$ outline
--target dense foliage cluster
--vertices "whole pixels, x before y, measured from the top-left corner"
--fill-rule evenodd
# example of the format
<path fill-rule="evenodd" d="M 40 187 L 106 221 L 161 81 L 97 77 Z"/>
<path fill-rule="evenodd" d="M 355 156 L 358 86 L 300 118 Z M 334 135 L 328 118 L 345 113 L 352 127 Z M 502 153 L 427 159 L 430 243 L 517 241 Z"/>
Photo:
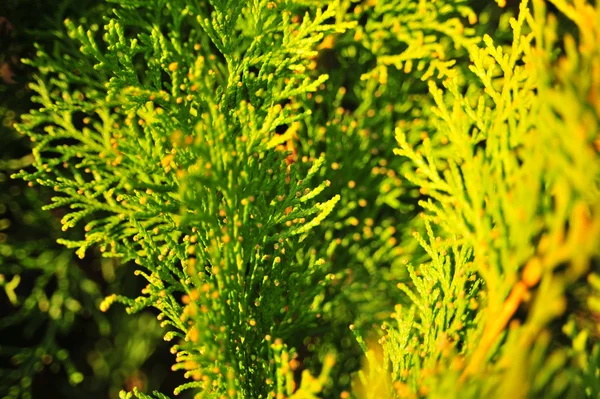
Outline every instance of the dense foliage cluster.
<path fill-rule="evenodd" d="M 156 314 L 172 355 L 172 371 L 187 378 L 172 393 L 202 398 L 365 398 L 596 397 L 600 394 L 600 129 L 600 8 L 583 0 L 496 1 L 338 0 L 206 0 L 110 0 L 89 17 L 66 18 L 53 47 L 41 45 L 26 63 L 38 71 L 30 84 L 35 105 L 13 128 L 33 141 L 33 154 L 11 163 L 22 171 L 13 175 L 35 188 L 25 191 L 33 198 L 48 190 L 55 192 L 39 217 L 59 217 L 64 232 L 48 233 L 17 252 L 0 236 L 0 285 L 18 311 L 0 319 L 0 328 L 14 320 L 36 323 L 49 316 L 45 334 L 67 333 L 84 308 L 104 335 L 109 335 L 108 318 L 117 302 L 131 314 Z M 52 334 L 37 347 L 6 354 L 33 366 L 6 374 L 26 381 L 7 398 L 28 390 L 32 373 L 58 360 L 74 385 L 93 377 L 75 368 Z M 138 355 L 114 355 L 113 360 L 128 359 L 128 374 L 142 366 L 154 349 L 152 322 L 144 322 Z M 120 398 L 166 398 L 171 392 L 150 392 L 139 382 L 128 383 Z M 83 261 L 100 253 L 104 282 L 86 278 L 87 264 L 70 259 L 71 250 Z M 39 269 L 32 293 L 20 300 L 16 288 L 28 269 Z M 122 281 L 135 274 L 144 284 L 133 295 Z M 56 278 L 56 295 L 46 293 L 49 276 Z M 45 242 L 56 238 L 68 251 Z M 99 301 L 104 286 L 113 292 Z"/>

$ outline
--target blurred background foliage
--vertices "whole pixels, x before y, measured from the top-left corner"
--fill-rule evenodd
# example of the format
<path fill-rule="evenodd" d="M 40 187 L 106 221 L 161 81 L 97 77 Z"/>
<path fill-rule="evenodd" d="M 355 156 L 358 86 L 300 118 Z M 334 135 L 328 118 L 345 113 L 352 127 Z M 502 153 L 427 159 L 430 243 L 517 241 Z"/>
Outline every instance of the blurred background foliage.
<path fill-rule="evenodd" d="M 114 261 L 92 255 L 81 261 L 71 251 L 56 243 L 56 239 L 65 235 L 60 229 L 60 211 L 51 213 L 42 211 L 40 207 L 49 202 L 50 192 L 41 188 L 28 188 L 24 182 L 10 179 L 10 174 L 31 163 L 29 142 L 17 134 L 12 127 L 20 115 L 31 108 L 29 84 L 34 70 L 19 62 L 23 58 L 35 57 L 37 45 L 50 52 L 69 45 L 63 30 L 63 20 L 67 17 L 81 23 L 101 22 L 107 7 L 106 3 L 83 0 L 49 1 L 39 0 L 3 0 L 0 9 L 0 308 L 0 398 L 115 398 L 121 389 L 171 389 L 178 383 L 176 374 L 166 375 L 165 368 L 155 366 L 170 362 L 168 351 L 155 349 L 164 347 L 157 319 L 150 311 L 129 317 L 122 308 L 106 315 L 98 311 L 98 304 L 109 291 L 139 292 L 140 284 L 130 273 L 123 273 Z"/>

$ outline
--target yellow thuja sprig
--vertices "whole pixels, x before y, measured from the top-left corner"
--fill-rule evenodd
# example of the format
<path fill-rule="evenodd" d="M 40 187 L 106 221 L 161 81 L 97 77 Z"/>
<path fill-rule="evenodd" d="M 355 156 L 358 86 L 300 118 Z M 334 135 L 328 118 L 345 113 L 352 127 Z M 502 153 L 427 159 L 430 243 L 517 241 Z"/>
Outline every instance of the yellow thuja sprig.
<path fill-rule="evenodd" d="M 450 146 L 447 150 L 433 146 L 427 138 L 421 143 L 411 144 L 408 135 L 398 129 L 399 154 L 411 160 L 413 167 L 404 175 L 431 198 L 419 203 L 425 210 L 426 219 L 441 226 L 443 235 L 457 238 L 457 242 L 473 251 L 472 269 L 485 285 L 472 304 L 484 328 L 472 329 L 458 341 L 466 362 L 447 377 L 433 376 L 436 394 L 462 392 L 467 396 L 487 395 L 503 379 L 512 382 L 503 384 L 496 395 L 503 397 L 544 392 L 562 392 L 572 370 L 558 372 L 558 365 L 544 367 L 539 363 L 543 352 L 563 365 L 569 355 L 567 347 L 551 351 L 547 344 L 552 324 L 567 311 L 566 291 L 586 275 L 597 256 L 598 226 L 598 157 L 593 145 L 599 116 L 588 106 L 594 89 L 594 78 L 584 78 L 568 72 L 568 64 L 591 61 L 597 55 L 574 47 L 571 37 L 565 39 L 566 55 L 556 64 L 550 54 L 555 52 L 557 27 L 554 19 L 547 17 L 543 2 L 534 2 L 534 12 L 525 0 L 520 6 L 518 18 L 509 20 L 513 36 L 512 46 L 497 46 L 491 36 L 485 36 L 482 47 L 470 47 L 471 70 L 478 78 L 479 95 L 463 94 L 464 77 L 445 81 L 442 89 L 431 81 L 429 90 L 436 104 L 431 122 Z M 595 7 L 581 3 L 575 8 L 558 1 L 557 6 L 568 18 L 581 21 L 580 13 L 596 19 Z M 423 299 L 405 285 L 400 285 L 421 313 L 434 306 L 435 298 L 427 289 Z M 401 347 L 413 347 L 405 339 L 412 334 L 405 332 L 392 340 Z M 405 364 L 401 352 L 395 352 L 392 364 Z M 595 46 L 582 34 L 580 38 L 588 50 Z M 588 121 L 588 129 L 582 127 L 576 114 Z M 423 293 L 416 277 L 411 275 L 415 289 Z M 414 343 L 426 346 L 427 335 Z M 527 313 L 525 320 L 519 321 L 518 311 Z M 426 350 L 421 352 L 427 361 L 433 356 Z M 568 387 L 575 392 L 582 386 L 573 384 Z M 402 381 L 411 377 L 401 374 L 395 377 Z M 587 168 L 574 159 L 586 159 Z M 554 387 L 549 381 L 553 374 L 557 379 Z M 415 374 L 426 376 L 425 368 Z M 425 274 L 432 280 L 431 270 Z"/>

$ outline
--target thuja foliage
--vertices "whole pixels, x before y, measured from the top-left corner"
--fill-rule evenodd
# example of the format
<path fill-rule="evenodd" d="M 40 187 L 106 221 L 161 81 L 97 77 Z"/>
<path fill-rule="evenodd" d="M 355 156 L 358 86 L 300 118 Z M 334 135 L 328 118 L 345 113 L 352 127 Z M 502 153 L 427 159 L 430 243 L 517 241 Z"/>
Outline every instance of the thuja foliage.
<path fill-rule="evenodd" d="M 19 114 L 28 110 L 27 84 L 32 70 L 19 63 L 20 57 L 34 55 L 34 37 L 42 48 L 68 46 L 69 42 L 55 42 L 50 32 L 61 27 L 65 14 L 91 21 L 81 14 L 96 15 L 97 7 L 85 8 L 90 5 L 79 1 L 75 10 L 69 1 L 52 4 L 30 0 L 4 2 L 0 15 L 0 60 L 2 75 L 0 81 L 0 134 L 3 143 L 0 153 L 0 398 L 68 397 L 116 397 L 124 385 L 160 386 L 165 377 L 159 375 L 145 376 L 151 371 L 141 367 L 153 353 L 156 344 L 160 342 L 160 328 L 150 313 L 124 319 L 121 311 L 104 316 L 98 308 L 106 288 L 124 290 L 131 285 L 133 279 L 125 277 L 110 258 L 98 263 L 98 256 L 89 257 L 84 261 L 76 260 L 72 250 L 56 243 L 56 239 L 65 236 L 60 227 L 61 211 L 45 212 L 40 209 L 50 198 L 51 190 L 43 188 L 30 189 L 23 181 L 9 179 L 11 174 L 31 164 L 30 147 L 12 128 Z M 77 232 L 71 232 L 71 237 L 77 237 Z"/>
<path fill-rule="evenodd" d="M 325 261 L 298 245 L 334 206 L 338 196 L 319 202 L 315 199 L 329 182 L 312 183 L 323 159 L 314 159 L 306 170 L 292 167 L 277 146 L 288 139 L 308 111 L 291 101 L 295 97 L 315 90 L 325 80 L 302 71 L 315 53 L 310 48 L 326 32 L 342 31 L 352 24 L 324 22 L 335 16 L 336 4 L 316 12 L 299 23 L 291 21 L 291 12 L 282 12 L 281 6 L 257 3 L 243 13 L 241 4 L 214 4 L 214 10 L 172 2 L 159 5 L 160 15 L 141 4 L 124 4 L 105 28 L 105 49 L 100 47 L 92 30 L 87 33 L 68 22 L 69 35 L 82 43 L 81 50 L 90 60 L 65 53 L 60 61 L 48 62 L 42 55 L 34 62 L 49 72 L 47 80 L 40 76 L 34 85 L 44 108 L 31 113 L 19 127 L 36 135 L 34 154 L 42 169 L 26 178 L 52 187 L 60 194 L 48 208 L 68 206 L 76 211 L 63 217 L 64 230 L 91 215 L 85 241 L 61 240 L 83 257 L 87 248 L 97 242 L 106 256 L 134 259 L 149 284 L 135 301 L 118 295 L 108 297 L 101 307 L 104 311 L 114 301 L 124 302 L 132 313 L 150 305 L 157 307 L 164 325 L 172 327 L 164 339 L 185 340 L 172 347 L 178 361 L 174 369 L 185 368 L 193 381 L 176 389 L 200 388 L 206 393 L 216 392 L 257 398 L 269 391 L 288 392 L 293 381 L 288 364 L 291 354 L 283 341 L 290 333 L 309 327 L 319 309 L 317 296 L 324 288 Z M 320 380 L 306 378 L 298 392 L 319 391 Z M 148 59 L 147 70 L 137 71 L 134 58 L 141 55 Z M 136 39 L 126 37 L 127 30 L 138 30 Z M 275 135 L 277 127 L 286 125 L 284 135 Z M 242 33 L 238 29 L 240 19 L 246 19 Z M 48 153 L 59 154 L 42 161 Z M 33 133 L 40 126 L 46 133 Z M 328 356 L 325 368 L 332 366 Z M 159 27 L 168 28 L 164 36 Z M 191 30 L 197 24 L 202 30 Z"/>
<path fill-rule="evenodd" d="M 74 365 L 67 350 L 56 343 L 57 335 L 70 329 L 85 307 L 93 311 L 95 302 L 101 295 L 96 285 L 84 277 L 80 269 L 73 267 L 71 254 L 54 244 L 57 229 L 52 230 L 51 215 L 39 211 L 43 203 L 32 190 L 23 192 L 23 182 L 11 182 L 7 176 L 30 163 L 29 157 L 13 159 L 27 154 L 28 148 L 20 143 L 17 136 L 8 127 L 13 124 L 17 112 L 22 112 L 25 106 L 23 85 L 18 85 L 14 69 L 18 56 L 28 50 L 22 41 L 12 40 L 16 30 L 23 35 L 25 19 L 13 18 L 11 4 L 7 4 L 10 16 L 2 12 L 2 21 L 0 62 L 2 66 L 2 78 L 0 86 L 0 129 L 4 146 L 0 158 L 0 289 L 3 293 L 0 332 L 3 338 L 0 342 L 0 394 L 3 398 L 31 397 L 33 376 L 53 361 L 53 370 L 64 369 L 74 383 L 80 382 L 82 377 Z M 4 339 L 12 333 L 23 338 L 17 340 Z M 46 330 L 40 334 L 40 326 Z M 18 20 L 18 28 L 13 24 Z M 19 89 L 10 90 L 11 86 Z"/>
<path fill-rule="evenodd" d="M 41 51 L 28 63 L 40 71 L 31 85 L 37 105 L 15 128 L 34 142 L 32 167 L 14 175 L 57 192 L 45 209 L 64 209 L 63 230 L 83 228 L 83 237 L 58 239 L 82 258 L 96 247 L 108 258 L 136 264 L 135 273 L 148 284 L 135 299 L 116 291 L 99 305 L 104 312 L 118 302 L 131 313 L 154 307 L 175 360 L 172 369 L 189 379 L 173 393 L 190 392 L 199 398 L 274 398 L 561 397 L 598 397 L 600 364 L 599 323 L 600 174 L 598 124 L 600 113 L 600 14 L 595 5 L 581 0 L 482 3 L 465 1 L 212 1 L 207 2 L 115 0 L 106 22 L 85 27 L 65 20 L 70 45 L 51 53 Z M 148 394 L 136 389 L 120 394 L 124 398 L 164 398 L 168 392 Z"/>
<path fill-rule="evenodd" d="M 417 142 L 411 138 L 412 126 L 398 126 L 396 133 L 399 146 L 395 153 L 411 161 L 403 166 L 404 176 L 430 198 L 420 201 L 424 231 L 417 229 L 412 233 L 428 256 L 421 264 L 409 264 L 410 282 L 397 285 L 411 300 L 409 306 L 398 306 L 388 327 L 389 333 L 380 340 L 395 383 L 393 390 L 401 397 L 429 396 L 434 397 L 598 397 L 598 251 L 600 222 L 598 188 L 598 74 L 598 8 L 583 2 L 552 2 L 556 16 L 545 2 L 535 0 L 532 5 L 522 2 L 515 16 L 506 20 L 507 41 L 484 35 L 481 42 L 468 48 L 468 71 L 450 73 L 441 85 L 429 80 L 429 92 L 434 103 L 424 116 L 432 134 Z"/>

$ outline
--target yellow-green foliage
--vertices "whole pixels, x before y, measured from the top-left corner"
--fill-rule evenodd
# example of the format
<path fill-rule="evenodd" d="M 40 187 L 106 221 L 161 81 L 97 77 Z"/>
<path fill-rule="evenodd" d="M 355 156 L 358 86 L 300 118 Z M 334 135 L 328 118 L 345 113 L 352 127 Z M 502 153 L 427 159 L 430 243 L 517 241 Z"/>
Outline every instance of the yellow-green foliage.
<path fill-rule="evenodd" d="M 31 63 L 41 71 L 32 87 L 39 105 L 16 128 L 33 140 L 34 171 L 17 174 L 25 180 L 53 188 L 58 194 L 47 208 L 71 208 L 62 220 L 65 231 L 85 221 L 85 238 L 60 241 L 83 257 L 92 246 L 122 262 L 134 261 L 148 284 L 137 299 L 111 294 L 100 306 L 106 312 L 114 301 L 125 304 L 129 313 L 154 306 L 176 359 L 173 371 L 183 370 L 190 381 L 174 391 L 192 390 L 198 398 L 362 398 L 597 397 L 600 393 L 599 303 L 600 197 L 599 124 L 600 104 L 600 10 L 582 0 L 505 2 L 389 0 L 385 1 L 227 0 L 205 2 L 120 0 L 103 29 L 95 25 L 86 30 L 66 20 L 67 31 L 83 53 L 41 54 Z M 137 390 L 121 397 L 150 398 Z"/>
<path fill-rule="evenodd" d="M 597 96 L 600 60 L 600 13 L 590 4 L 553 1 L 562 14 L 558 18 L 573 21 L 577 28 L 560 39 L 557 34 L 557 17 L 548 13 L 544 1 L 534 1 L 532 6 L 523 1 L 516 17 L 509 20 L 512 44 L 499 45 L 487 34 L 479 45 L 469 46 L 470 73 L 451 76 L 440 85 L 428 83 L 435 104 L 427 122 L 436 133 L 417 144 L 408 144 L 405 129 L 397 128 L 398 149 L 396 153 L 412 160 L 404 175 L 431 197 L 421 203 L 427 234 L 413 233 L 429 256 L 429 260 L 411 268 L 411 284 L 399 286 L 412 300 L 411 306 L 397 309 L 389 335 L 381 339 L 391 364 L 398 397 L 413 397 L 417 392 L 432 397 L 598 397 L 597 377 L 599 325 L 590 320 L 591 312 L 597 312 L 589 282 L 598 278 L 590 267 L 598 253 L 600 232 L 599 162 L 597 150 L 599 106 Z M 564 52 L 554 51 L 564 45 Z"/>

